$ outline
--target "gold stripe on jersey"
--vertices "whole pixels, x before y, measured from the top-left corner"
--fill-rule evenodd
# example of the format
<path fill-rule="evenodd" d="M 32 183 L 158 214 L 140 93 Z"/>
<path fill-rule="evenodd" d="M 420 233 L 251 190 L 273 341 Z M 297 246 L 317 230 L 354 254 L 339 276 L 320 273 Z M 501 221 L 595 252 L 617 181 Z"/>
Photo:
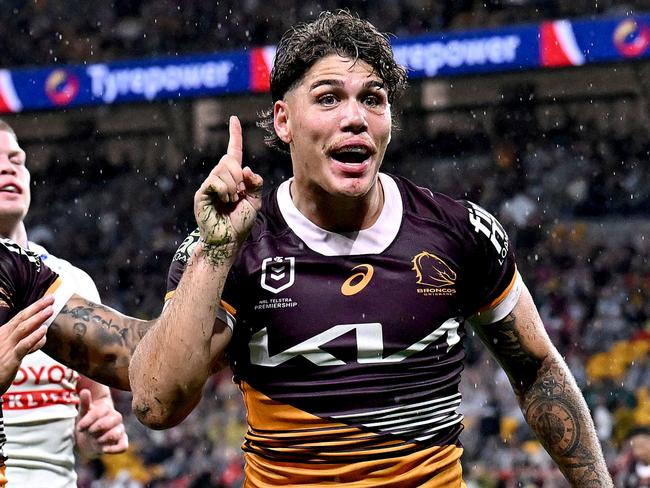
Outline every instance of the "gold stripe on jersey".
<path fill-rule="evenodd" d="M 294 462 L 270 461 L 257 454 L 245 452 L 246 465 L 245 469 L 246 477 L 244 488 L 266 488 L 282 486 L 303 487 L 321 485 L 337 486 L 345 484 L 346 487 L 359 488 L 465 488 L 460 460 L 463 449 L 456 446 L 433 446 L 416 452 L 384 459 L 354 462 L 317 464 Z"/>
<path fill-rule="evenodd" d="M 74 283 L 69 280 L 62 280 L 61 277 L 57 277 L 53 283 L 49 287 L 44 294 L 54 296 L 53 313 L 44 323 L 44 326 L 49 327 L 58 315 L 75 291 Z"/>
<path fill-rule="evenodd" d="M 56 278 L 56 279 L 49 287 L 46 291 L 44 295 L 47 295 L 54 294 L 58 288 L 62 285 L 63 282 L 62 282 L 61 278 Z"/>
<path fill-rule="evenodd" d="M 461 487 L 462 474 L 459 459 L 463 449 L 454 445 L 426 447 L 410 441 L 366 431 L 352 426 L 323 419 L 291 406 L 279 403 L 258 391 L 244 381 L 239 384 L 247 406 L 249 430 L 246 435 L 243 447 L 247 464 L 247 487 L 292 486 L 347 483 L 351 486 L 385 487 Z M 357 484 L 352 481 L 365 480 Z"/>
<path fill-rule="evenodd" d="M 220 306 L 230 314 L 234 316 L 236 315 L 236 308 L 231 305 L 223 300 L 220 300 Z"/>
<path fill-rule="evenodd" d="M 479 309 L 479 313 L 481 313 L 496 307 L 506 298 L 513 288 L 517 280 L 518 272 L 516 268 L 515 269 L 513 275 L 510 282 L 500 295 L 491 302 L 484 306 Z"/>

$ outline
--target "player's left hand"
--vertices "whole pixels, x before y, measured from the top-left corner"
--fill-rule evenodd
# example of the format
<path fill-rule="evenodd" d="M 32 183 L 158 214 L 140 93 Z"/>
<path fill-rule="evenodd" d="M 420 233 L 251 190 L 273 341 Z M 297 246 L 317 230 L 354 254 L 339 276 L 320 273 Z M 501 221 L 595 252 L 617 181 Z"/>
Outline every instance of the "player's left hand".
<path fill-rule="evenodd" d="M 102 398 L 93 401 L 91 391 L 87 389 L 82 389 L 79 394 L 80 401 L 79 406 L 79 412 L 75 429 L 75 436 L 78 450 L 83 456 L 94 457 L 103 454 L 120 453 L 125 451 L 128 447 L 128 437 L 126 433 L 121 414 L 115 409 L 111 403 Z"/>
<path fill-rule="evenodd" d="M 17 314 L 0 328 L 0 395 L 8 390 L 18 371 L 22 360 L 26 355 L 39 349 L 45 344 L 47 328 L 41 325 L 53 314 L 54 297 L 49 295 L 41 298 Z"/>

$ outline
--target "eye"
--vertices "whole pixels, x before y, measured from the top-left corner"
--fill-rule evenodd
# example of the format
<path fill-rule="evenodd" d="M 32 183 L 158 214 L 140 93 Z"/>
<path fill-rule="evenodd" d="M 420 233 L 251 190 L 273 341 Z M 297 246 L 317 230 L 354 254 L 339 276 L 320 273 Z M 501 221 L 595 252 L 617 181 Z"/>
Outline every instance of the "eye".
<path fill-rule="evenodd" d="M 337 97 L 335 95 L 331 94 L 327 94 L 323 95 L 318 98 L 318 102 L 320 105 L 327 106 L 327 107 L 335 105 L 338 101 Z"/>
<path fill-rule="evenodd" d="M 364 104 L 369 107 L 376 107 L 381 104 L 381 100 L 377 96 L 373 95 L 369 95 L 364 98 Z"/>
<path fill-rule="evenodd" d="M 10 157 L 10 162 L 15 165 L 24 165 L 25 161 L 25 160 L 22 156 L 18 155 Z"/>

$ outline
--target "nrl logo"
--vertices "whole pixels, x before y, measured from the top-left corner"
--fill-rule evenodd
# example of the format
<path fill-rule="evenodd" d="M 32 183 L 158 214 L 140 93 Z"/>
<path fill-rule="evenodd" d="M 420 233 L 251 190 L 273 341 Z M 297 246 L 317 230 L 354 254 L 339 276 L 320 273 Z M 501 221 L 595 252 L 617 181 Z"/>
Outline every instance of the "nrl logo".
<path fill-rule="evenodd" d="M 261 285 L 263 289 L 270 291 L 277 294 L 293 285 L 295 276 L 295 257 L 290 257 L 286 258 L 282 257 L 275 257 L 263 259 L 262 266 Z"/>
<path fill-rule="evenodd" d="M 444 261 L 435 255 L 426 251 L 423 251 L 415 256 L 412 261 L 413 265 L 412 269 L 416 272 L 417 284 L 423 285 L 430 288 L 427 290 L 418 290 L 419 293 L 442 295 L 452 294 L 456 291 L 449 288 L 456 284 L 457 275 Z"/>

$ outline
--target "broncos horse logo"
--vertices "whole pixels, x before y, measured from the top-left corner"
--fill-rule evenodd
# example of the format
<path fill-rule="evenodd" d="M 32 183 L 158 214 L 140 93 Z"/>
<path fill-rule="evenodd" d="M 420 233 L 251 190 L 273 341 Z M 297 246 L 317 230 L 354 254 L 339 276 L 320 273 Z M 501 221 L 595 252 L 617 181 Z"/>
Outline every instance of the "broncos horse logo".
<path fill-rule="evenodd" d="M 451 286 L 455 284 L 457 277 L 456 273 L 441 259 L 435 255 L 426 251 L 423 251 L 415 256 L 412 261 L 413 265 L 413 269 L 416 273 L 417 279 L 417 283 L 427 286 L 437 288 L 441 288 Z"/>

